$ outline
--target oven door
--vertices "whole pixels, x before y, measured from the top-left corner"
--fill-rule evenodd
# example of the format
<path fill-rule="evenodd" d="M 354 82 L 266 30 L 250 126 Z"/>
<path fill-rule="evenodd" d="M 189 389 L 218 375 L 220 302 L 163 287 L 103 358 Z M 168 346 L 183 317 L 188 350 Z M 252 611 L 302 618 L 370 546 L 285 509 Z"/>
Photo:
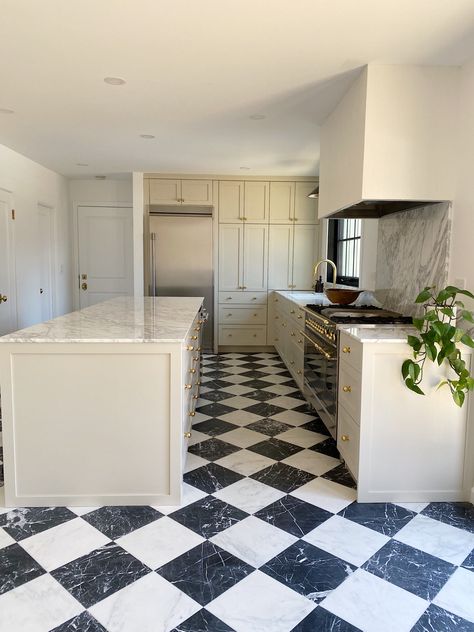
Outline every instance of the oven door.
<path fill-rule="evenodd" d="M 305 341 L 304 352 L 304 393 L 319 415 L 334 438 L 336 437 L 337 404 L 337 346 L 330 343 L 307 328 L 302 333 Z"/>

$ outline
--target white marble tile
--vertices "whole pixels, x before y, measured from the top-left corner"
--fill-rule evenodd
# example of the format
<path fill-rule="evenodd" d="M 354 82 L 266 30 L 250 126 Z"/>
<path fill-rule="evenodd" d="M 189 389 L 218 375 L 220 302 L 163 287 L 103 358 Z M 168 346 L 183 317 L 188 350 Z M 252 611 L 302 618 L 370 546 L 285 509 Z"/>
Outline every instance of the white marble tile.
<path fill-rule="evenodd" d="M 312 415 L 295 411 L 293 410 L 287 410 L 289 411 L 284 411 L 271 416 L 271 418 L 294 426 L 299 426 L 304 424 L 310 421 L 314 418 Z"/>
<path fill-rule="evenodd" d="M 283 372 L 286 371 L 285 367 L 277 366 L 269 366 L 261 364 L 258 370 L 261 371 L 266 374 L 278 374 Z"/>
<path fill-rule="evenodd" d="M 250 516 L 210 538 L 212 542 L 243 560 L 254 567 L 260 567 L 298 540 L 297 538 L 253 516 Z"/>
<path fill-rule="evenodd" d="M 435 604 L 473 623 L 474 623 L 474 572 L 468 570 L 463 568 L 458 568 L 453 574 L 438 594 L 433 601 Z"/>
<path fill-rule="evenodd" d="M 135 557 L 154 570 L 160 567 L 203 542 L 204 538 L 166 516 L 125 535 L 115 541 Z"/>
<path fill-rule="evenodd" d="M 244 448 L 254 445 L 269 438 L 265 435 L 243 427 L 239 428 L 218 436 L 219 439 L 237 446 Z"/>
<path fill-rule="evenodd" d="M 93 511 L 97 509 L 97 507 L 83 507 L 76 506 L 72 507 L 68 507 L 68 509 L 77 515 L 80 516 L 84 515 Z"/>
<path fill-rule="evenodd" d="M 343 485 L 321 478 L 317 478 L 307 483 L 291 493 L 295 497 L 322 508 L 333 513 L 337 513 L 356 500 L 357 492 L 355 490 Z"/>
<path fill-rule="evenodd" d="M 329 595 L 320 605 L 324 608 L 355 626 L 366 632 L 409 632 L 417 620 L 428 606 L 428 602 L 415 595 L 400 588 L 361 569 L 358 569 L 333 591 Z"/>
<path fill-rule="evenodd" d="M 420 502 L 416 503 L 410 502 L 398 502 L 394 504 L 396 504 L 410 511 L 412 511 L 416 513 L 419 513 L 428 506 L 429 502 Z"/>
<path fill-rule="evenodd" d="M 229 413 L 219 416 L 219 419 L 232 423 L 239 426 L 244 426 L 261 419 L 261 417 L 253 413 L 248 412 L 243 410 L 236 410 Z"/>
<path fill-rule="evenodd" d="M 0 631 L 5 632 L 48 632 L 59 625 L 81 613 L 84 609 L 52 576 L 45 574 L 22 585 L 15 589 L 0 595 Z"/>
<path fill-rule="evenodd" d="M 224 392 L 229 393 L 235 395 L 243 395 L 247 393 L 252 392 L 252 388 L 244 385 L 238 384 L 234 384 L 234 385 L 222 388 L 221 390 Z M 223 403 L 225 403 L 225 400 L 223 400 Z"/>
<path fill-rule="evenodd" d="M 247 382 L 253 380 L 250 377 L 241 375 L 230 375 L 230 374 L 226 376 L 225 381 L 234 384 L 239 384 Z"/>
<path fill-rule="evenodd" d="M 275 384 L 279 384 L 283 382 L 287 382 L 289 378 L 276 374 L 272 375 L 268 375 L 265 377 L 265 381 L 268 382 Z"/>
<path fill-rule="evenodd" d="M 0 549 L 15 543 L 15 541 L 8 533 L 3 530 L 5 529 L 0 528 Z"/>
<path fill-rule="evenodd" d="M 305 449 L 283 460 L 282 462 L 311 473 L 317 476 L 320 476 L 341 464 L 339 460 L 324 454 L 319 453 L 312 450 Z M 277 437 L 280 439 L 281 435 Z"/>
<path fill-rule="evenodd" d="M 110 542 L 109 538 L 79 517 L 41 532 L 21 541 L 21 546 L 49 572 Z"/>
<path fill-rule="evenodd" d="M 180 505 L 173 505 L 167 506 L 163 505 L 154 507 L 163 514 L 168 515 L 173 512 L 192 503 L 204 498 L 207 494 L 201 490 L 193 486 L 183 482 L 182 489 L 182 501 Z"/>
<path fill-rule="evenodd" d="M 196 413 L 193 419 L 193 425 L 195 425 L 203 421 L 205 421 L 211 418 L 210 416 L 204 414 L 199 412 L 200 411 L 196 411 Z M 208 404 L 214 403 L 210 401 L 206 401 L 207 405 Z M 197 404 L 200 405 L 205 405 L 203 404 Z"/>
<path fill-rule="evenodd" d="M 224 405 L 237 409 L 241 409 L 249 407 L 256 404 L 255 400 L 242 396 L 238 395 L 227 399 L 223 401 Z"/>
<path fill-rule="evenodd" d="M 188 445 L 191 446 L 200 443 L 209 439 L 210 439 L 209 435 L 207 435 L 198 431 L 193 429 L 191 433 L 191 437 L 189 440 Z"/>
<path fill-rule="evenodd" d="M 200 467 L 205 465 L 209 463 L 209 462 L 201 457 L 190 452 L 188 452 L 186 456 L 186 462 L 184 471 L 189 472 Z"/>
<path fill-rule="evenodd" d="M 220 465 L 229 469 L 237 472 L 245 476 L 249 476 L 273 464 L 273 460 L 262 455 L 244 449 L 216 461 Z"/>
<path fill-rule="evenodd" d="M 277 384 L 270 386 L 263 389 L 261 390 L 279 395 L 284 396 L 295 391 L 295 388 L 290 387 L 284 384 Z"/>
<path fill-rule="evenodd" d="M 268 401 L 268 403 L 277 406 L 287 409 L 292 409 L 301 406 L 304 402 L 300 399 L 289 396 L 284 395 L 280 395 L 275 398 Z"/>
<path fill-rule="evenodd" d="M 469 554 L 474 547 L 474 535 L 469 532 L 441 522 L 424 515 L 418 514 L 393 537 L 398 540 L 413 547 L 428 553 L 453 564 L 460 565 Z"/>
<path fill-rule="evenodd" d="M 108 632 L 155 632 L 159 631 L 168 632 L 200 610 L 201 606 L 170 583 L 155 573 L 151 573 L 113 594 L 89 609 L 90 613 L 105 627 Z"/>
<path fill-rule="evenodd" d="M 315 604 L 280 583 L 257 570 L 245 578 L 206 606 L 206 609 L 222 620 L 237 632 L 288 632 L 315 608 Z M 237 609 L 234 604 L 240 604 Z"/>
<path fill-rule="evenodd" d="M 346 519 L 340 516 L 334 515 L 302 538 L 315 546 L 328 552 L 356 566 L 360 566 L 385 544 L 390 538 L 373 530 Z"/>
<path fill-rule="evenodd" d="M 283 433 L 278 435 L 278 439 L 297 445 L 304 448 L 308 448 L 327 439 L 327 436 L 298 427 L 295 427 Z"/>
<path fill-rule="evenodd" d="M 225 373 L 236 375 L 242 374 L 247 372 L 250 370 L 248 367 L 235 365 L 229 366 L 225 366 L 224 364 L 219 370 Z"/>
<path fill-rule="evenodd" d="M 217 498 L 249 513 L 254 513 L 280 499 L 286 495 L 284 493 L 274 488 L 249 478 L 245 478 L 236 482 L 213 494 Z"/>

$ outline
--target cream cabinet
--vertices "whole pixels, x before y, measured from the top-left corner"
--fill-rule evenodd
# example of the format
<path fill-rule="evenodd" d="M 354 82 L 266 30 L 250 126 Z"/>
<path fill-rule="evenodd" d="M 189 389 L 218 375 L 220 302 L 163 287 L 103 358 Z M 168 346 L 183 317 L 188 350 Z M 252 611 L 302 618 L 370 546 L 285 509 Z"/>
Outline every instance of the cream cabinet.
<path fill-rule="evenodd" d="M 297 182 L 295 185 L 295 208 L 294 215 L 295 221 L 301 224 L 313 224 L 318 223 L 318 198 L 310 198 L 306 197 L 314 190 L 318 183 L 314 182 Z"/>
<path fill-rule="evenodd" d="M 243 221 L 244 195 L 244 181 L 220 181 L 218 187 L 218 196 L 219 222 L 224 223 L 233 223 Z"/>
<path fill-rule="evenodd" d="M 268 285 L 269 289 L 276 289 L 285 290 L 289 289 L 308 290 L 312 288 L 313 282 L 313 266 L 318 255 L 319 245 L 319 225 L 303 225 L 287 224 L 275 225 L 271 224 L 269 230 L 269 268 Z"/>
<path fill-rule="evenodd" d="M 268 227 L 264 225 L 230 224 L 222 224 L 219 230 L 219 290 L 233 292 L 240 290 L 247 290 L 252 292 L 267 291 L 267 275 Z"/>
<path fill-rule="evenodd" d="M 317 199 L 307 197 L 310 192 L 316 187 L 316 181 L 312 182 L 270 182 L 270 224 L 277 224 L 293 223 L 306 224 L 318 224 L 317 209 Z"/>
<path fill-rule="evenodd" d="M 156 205 L 160 204 L 165 205 L 179 205 L 183 204 L 192 205 L 210 205 L 213 203 L 212 194 L 212 180 L 189 179 L 177 180 L 173 179 L 149 178 L 149 203 Z"/>
<path fill-rule="evenodd" d="M 269 219 L 269 182 L 251 181 L 246 181 L 244 185 L 244 221 L 248 223 L 267 223 Z"/>
<path fill-rule="evenodd" d="M 269 203 L 270 195 L 268 182 L 260 181 L 219 181 L 219 223 L 235 223 L 239 222 L 254 223 L 268 223 L 269 215 Z"/>
<path fill-rule="evenodd" d="M 298 304 L 274 291 L 269 297 L 269 318 L 267 343 L 275 347 L 301 391 L 303 391 L 304 381 L 304 339 L 300 332 L 304 329 L 304 312 Z"/>

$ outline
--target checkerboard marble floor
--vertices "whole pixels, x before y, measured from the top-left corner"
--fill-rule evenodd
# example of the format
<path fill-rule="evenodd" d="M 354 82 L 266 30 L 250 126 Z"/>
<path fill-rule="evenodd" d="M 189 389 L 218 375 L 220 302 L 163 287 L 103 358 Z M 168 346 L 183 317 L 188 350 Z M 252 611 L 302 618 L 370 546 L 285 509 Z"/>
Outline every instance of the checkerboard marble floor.
<path fill-rule="evenodd" d="M 277 355 L 231 353 L 203 358 L 202 392 L 188 456 L 182 507 L 137 507 L 0 509 L 0 632 L 172 632 L 356 632 L 474 631 L 474 507 L 468 503 L 356 504 L 354 484 L 322 422 L 309 409 Z"/>

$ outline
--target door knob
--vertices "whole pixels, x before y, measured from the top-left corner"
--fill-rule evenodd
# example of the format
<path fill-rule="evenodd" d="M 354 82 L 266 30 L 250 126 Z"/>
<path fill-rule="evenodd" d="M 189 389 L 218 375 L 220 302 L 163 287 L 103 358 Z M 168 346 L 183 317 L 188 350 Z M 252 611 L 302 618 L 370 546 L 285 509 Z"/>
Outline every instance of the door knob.
<path fill-rule="evenodd" d="M 4 295 L 0 294 L 0 304 L 4 302 L 7 302 L 8 299 L 6 295 Z"/>
<path fill-rule="evenodd" d="M 84 290 L 84 291 L 88 289 L 88 286 L 86 282 L 83 282 L 81 285 L 81 289 Z"/>

